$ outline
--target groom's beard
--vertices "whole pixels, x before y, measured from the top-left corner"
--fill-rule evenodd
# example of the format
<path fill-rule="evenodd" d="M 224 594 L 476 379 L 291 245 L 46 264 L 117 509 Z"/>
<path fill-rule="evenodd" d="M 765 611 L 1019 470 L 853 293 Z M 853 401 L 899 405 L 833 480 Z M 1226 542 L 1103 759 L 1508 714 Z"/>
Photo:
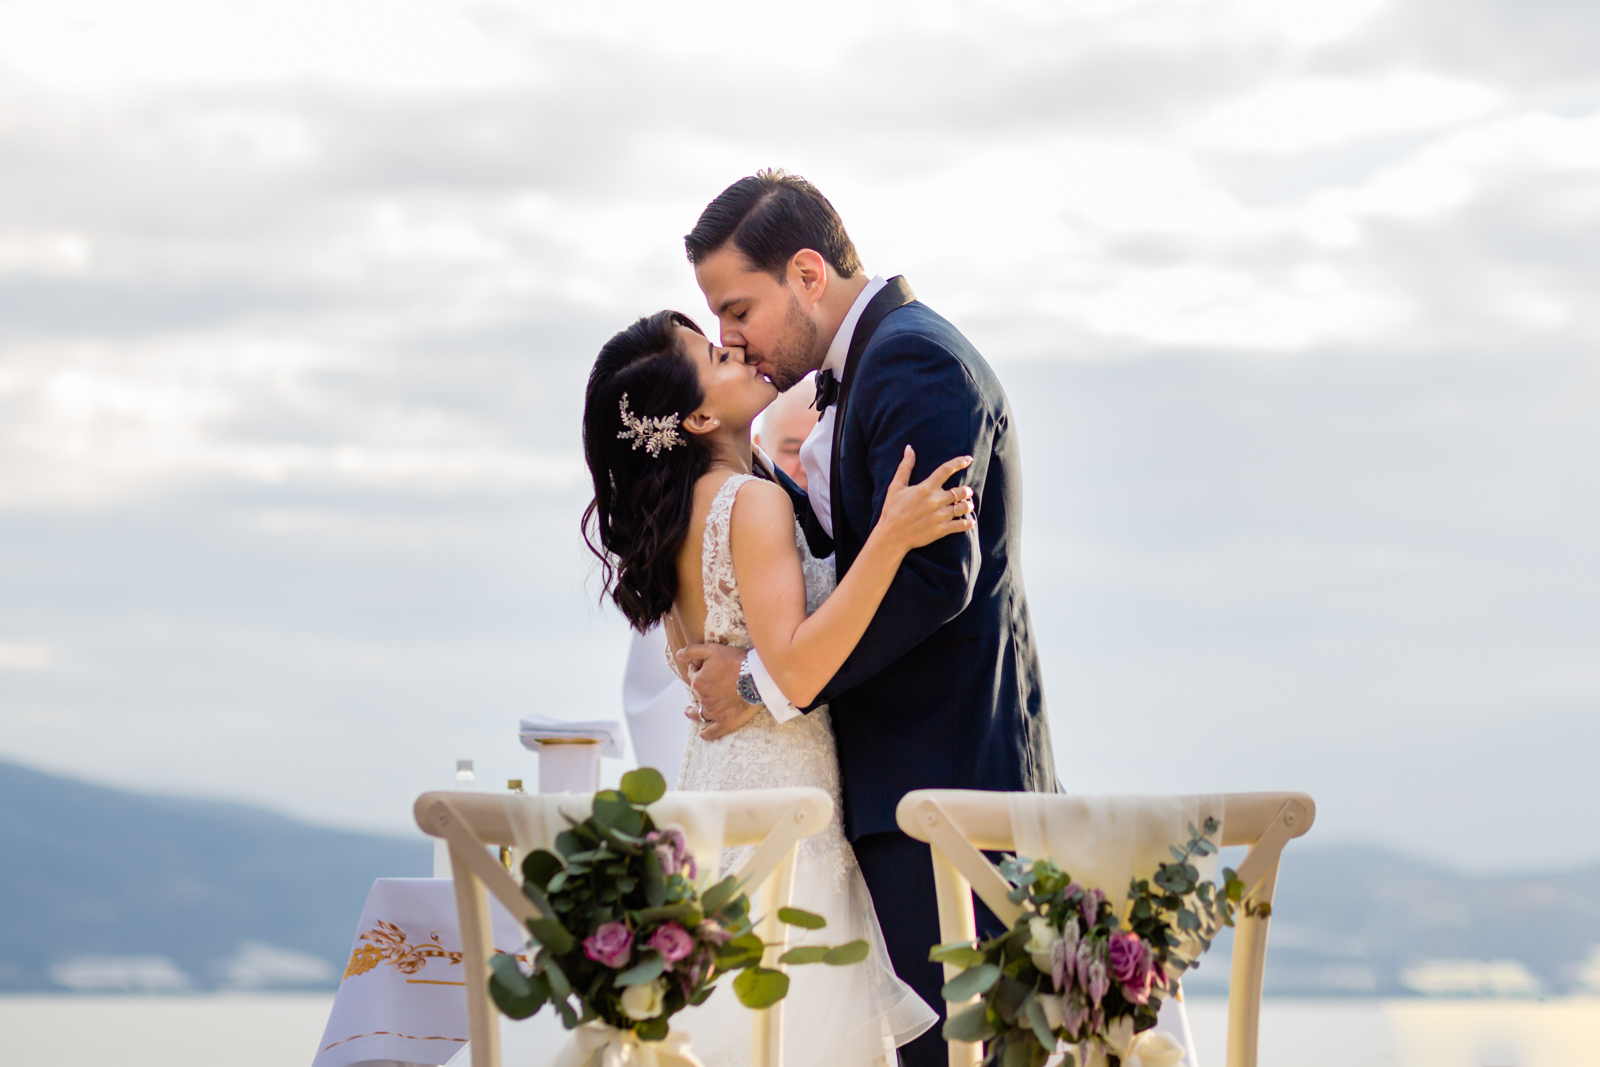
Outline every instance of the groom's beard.
<path fill-rule="evenodd" d="M 818 365 L 819 339 L 820 332 L 816 323 L 805 314 L 797 298 L 791 292 L 790 301 L 778 343 L 770 353 L 760 355 L 760 360 L 778 392 L 787 392 Z"/>

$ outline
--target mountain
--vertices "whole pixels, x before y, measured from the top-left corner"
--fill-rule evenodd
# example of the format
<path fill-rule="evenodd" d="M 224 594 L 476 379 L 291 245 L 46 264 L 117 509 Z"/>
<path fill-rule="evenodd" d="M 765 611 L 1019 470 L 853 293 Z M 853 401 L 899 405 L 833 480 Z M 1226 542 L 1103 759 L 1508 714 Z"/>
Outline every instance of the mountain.
<path fill-rule="evenodd" d="M 235 804 L 148 796 L 87 784 L 0 761 L 0 992 L 49 989 L 150 990 L 333 986 L 338 980 L 368 888 L 376 876 L 425 876 L 431 869 L 430 842 L 332 830 Z M 1366 846 L 1320 846 L 1297 840 L 1285 850 L 1269 938 L 1266 992 L 1305 995 L 1506 994 L 1600 993 L 1600 866 L 1542 876 L 1472 877 Z M 1197 995 L 1227 988 L 1229 940 L 1225 936 L 1184 984 Z"/>
<path fill-rule="evenodd" d="M 1295 841 L 1284 852 L 1269 935 L 1265 990 L 1269 994 L 1328 995 L 1532 995 L 1600 992 L 1600 865 L 1563 873 L 1502 877 L 1467 876 L 1368 846 L 1321 846 Z M 1206 962 L 1184 985 L 1196 992 L 1220 992 L 1226 985 L 1231 938 L 1225 937 L 1212 949 L 1219 959 Z"/>
<path fill-rule="evenodd" d="M 284 986 L 331 987 L 338 981 L 369 885 L 379 876 L 425 876 L 431 872 L 431 845 L 422 837 L 403 839 L 316 827 L 261 810 L 229 803 L 159 797 L 106 788 L 0 761 L 0 992 L 57 989 L 195 989 Z"/>

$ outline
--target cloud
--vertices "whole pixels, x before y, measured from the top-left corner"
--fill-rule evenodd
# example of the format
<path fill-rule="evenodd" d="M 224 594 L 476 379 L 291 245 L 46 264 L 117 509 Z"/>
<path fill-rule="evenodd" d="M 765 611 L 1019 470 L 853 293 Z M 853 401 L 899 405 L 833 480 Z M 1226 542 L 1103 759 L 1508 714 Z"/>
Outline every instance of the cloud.
<path fill-rule="evenodd" d="M 870 270 L 899 273 L 981 345 L 1012 392 L 1028 458 L 1027 572 L 1064 763 L 1074 784 L 1115 787 L 1082 753 L 1125 742 L 1127 725 L 1196 740 L 1190 785 L 1232 788 L 1268 766 L 1314 785 L 1341 833 L 1389 833 L 1354 765 L 1376 744 L 1420 783 L 1384 794 L 1398 805 L 1509 749 L 1503 722 L 1528 720 L 1530 745 L 1594 704 L 1591 551 L 1598 516 L 1576 487 L 1595 481 L 1600 83 L 1584 50 L 1596 20 L 1584 4 L 1296 0 L 824 4 L 814 19 L 729 3 L 666 5 L 94 3 L 0 4 L 0 485 L 5 683 L 6 752 L 119 780 L 246 795 L 322 817 L 400 828 L 414 792 L 446 782 L 455 755 L 477 757 L 487 779 L 526 771 L 504 728 L 534 705 L 582 716 L 614 712 L 624 629 L 599 606 L 576 523 L 588 494 L 576 440 L 584 377 L 600 342 L 639 313 L 670 305 L 706 318 L 680 240 L 708 199 L 738 175 L 779 164 L 813 177 L 843 213 Z M 1454 792 L 1479 828 L 1507 814 Z M 1441 734 L 1457 766 L 1432 766 Z M 1517 749 L 1518 782 L 1538 760 Z"/>

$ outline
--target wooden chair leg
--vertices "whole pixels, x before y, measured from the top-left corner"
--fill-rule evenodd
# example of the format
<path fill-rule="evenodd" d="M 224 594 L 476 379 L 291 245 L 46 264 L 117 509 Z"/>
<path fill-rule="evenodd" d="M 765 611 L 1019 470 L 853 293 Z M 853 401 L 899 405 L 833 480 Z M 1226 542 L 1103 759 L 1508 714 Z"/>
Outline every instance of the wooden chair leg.
<path fill-rule="evenodd" d="M 453 846 L 451 854 L 458 918 L 463 949 L 463 974 L 466 992 L 472 1067 L 501 1067 L 500 1033 L 495 1012 L 489 1000 L 487 987 L 489 955 L 494 951 L 486 890 Z"/>
<path fill-rule="evenodd" d="M 934 846 L 930 851 L 932 857 L 941 943 L 975 939 L 977 935 L 974 908 L 970 883 L 950 859 Z M 982 1045 L 977 1043 L 949 1042 L 947 1048 L 949 1067 L 978 1067 L 982 1059 Z M 958 1012 L 977 1000 L 973 998 L 965 1002 L 947 1004 L 945 1016 Z M 946 963 L 943 968 L 946 981 L 956 976 L 962 969 Z"/>
<path fill-rule="evenodd" d="M 1230 980 L 1227 1067 L 1257 1067 L 1259 1027 L 1269 918 L 1261 915 L 1249 916 L 1242 906 L 1236 918 Z M 1245 902 L 1271 902 L 1278 868 L 1275 862 L 1260 880 L 1254 892 L 1245 894 Z"/>
<path fill-rule="evenodd" d="M 762 965 L 782 970 L 787 968 L 775 962 L 787 949 L 786 927 L 778 918 L 778 909 L 791 906 L 796 860 L 796 851 L 791 847 L 780 861 L 761 891 L 759 900 L 762 916 L 756 931 L 763 941 L 774 946 L 766 950 Z M 783 1001 L 770 1008 L 752 1013 L 752 1067 L 783 1067 Z"/>

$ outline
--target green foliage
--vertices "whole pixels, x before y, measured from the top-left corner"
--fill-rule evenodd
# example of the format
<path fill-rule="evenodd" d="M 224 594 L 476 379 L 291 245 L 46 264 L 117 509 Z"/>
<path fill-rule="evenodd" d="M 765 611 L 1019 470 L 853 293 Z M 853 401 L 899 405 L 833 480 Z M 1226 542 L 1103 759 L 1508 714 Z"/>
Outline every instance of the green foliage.
<path fill-rule="evenodd" d="M 756 966 L 745 970 L 733 980 L 733 988 L 740 1002 L 748 1008 L 763 1009 L 771 1006 L 783 998 L 787 993 L 790 981 L 788 976 L 780 971 Z"/>
<path fill-rule="evenodd" d="M 661 773 L 653 768 L 643 767 L 623 774 L 620 785 L 620 791 L 631 803 L 642 806 L 651 804 L 660 799 L 666 792 L 666 782 Z"/>
<path fill-rule="evenodd" d="M 822 962 L 831 966 L 844 966 L 863 962 L 871 952 L 866 940 L 858 939 L 829 949 L 822 958 Z"/>
<path fill-rule="evenodd" d="M 940 1034 L 948 1041 L 974 1042 L 987 1040 L 993 1037 L 996 1032 L 988 1017 L 988 1005 L 981 1001 L 946 1019 Z"/>
<path fill-rule="evenodd" d="M 652 952 L 646 954 L 639 964 L 619 973 L 613 981 L 616 986 L 623 987 L 645 984 L 659 977 L 665 971 L 665 960 L 657 953 Z"/>
<path fill-rule="evenodd" d="M 619 789 L 597 792 L 589 819 L 573 820 L 556 837 L 553 850 L 536 850 L 522 861 L 523 891 L 540 916 L 528 922 L 533 962 L 526 972 L 511 955 L 492 959 L 488 990 L 499 1011 L 523 1019 L 549 1005 L 568 1030 L 591 1020 L 634 1031 L 642 1040 L 657 1041 L 667 1036 L 670 1017 L 687 1006 L 704 1003 L 721 977 L 734 972 L 735 995 L 750 1008 L 768 1008 L 786 995 L 790 981 L 783 972 L 761 965 L 768 946 L 753 931 L 749 901 L 738 878 L 728 876 L 701 894 L 682 869 L 667 871 L 664 856 L 682 856 L 682 840 L 677 831 L 659 831 L 646 808 L 665 792 L 665 778 L 649 767 L 625 774 Z M 861 961 L 868 953 L 865 941 L 836 946 L 806 945 L 787 951 L 780 961 L 787 965 L 818 963 L 840 966 Z M 652 1020 L 634 1021 L 621 1010 L 621 995 L 628 987 L 663 981 L 664 1010 Z M 671 965 L 651 945 L 651 939 L 665 923 L 674 923 L 694 941 L 690 955 Z M 810 931 L 827 925 L 821 917 L 799 908 L 780 909 L 779 920 Z M 599 936 L 597 954 L 613 954 L 625 962 L 618 969 L 589 957 L 584 940 Z"/>
<path fill-rule="evenodd" d="M 779 909 L 778 916 L 779 920 L 786 924 L 810 930 L 821 929 L 827 925 L 825 917 L 793 907 L 784 907 Z"/>
<path fill-rule="evenodd" d="M 1074 882 L 1068 873 L 1049 861 L 1007 856 L 999 867 L 1012 886 L 1007 896 L 1023 910 L 1014 928 L 988 941 L 939 944 L 929 951 L 930 961 L 961 968 L 941 992 L 952 1003 L 977 996 L 977 1002 L 946 1020 L 942 1032 L 947 1040 L 985 1043 L 985 1067 L 1042 1067 L 1060 1039 L 1072 1043 L 1102 1040 L 1110 1023 L 1127 1018 L 1137 1033 L 1154 1026 L 1160 1005 L 1183 973 L 1194 967 L 1221 928 L 1232 924 L 1236 905 L 1253 915 L 1264 907 L 1244 898 L 1244 888 L 1232 870 L 1224 870 L 1220 885 L 1202 881 L 1196 860 L 1215 854 L 1219 823 L 1209 818 L 1202 827 L 1189 826 L 1189 840 L 1168 850 L 1172 861 L 1160 864 L 1150 877 L 1130 882 L 1125 910 Z M 1091 985 L 1080 983 L 1075 961 L 1081 950 L 1107 972 L 1112 935 L 1126 938 L 1131 932 L 1143 943 L 1154 975 L 1165 980 L 1127 990 L 1111 979 L 1095 1003 Z M 1052 947 L 1029 923 L 1043 918 L 1056 941 L 1067 942 L 1063 988 L 1058 988 L 1043 959 L 1034 957 Z M 1050 1027 L 1043 996 L 1062 997 L 1065 1018 L 1082 1020 L 1077 1030 Z M 1077 1055 L 1068 1053 L 1061 1067 L 1077 1067 Z M 1096 1030 L 1092 1018 L 1104 1020 Z"/>
<path fill-rule="evenodd" d="M 825 958 L 832 950 L 822 945 L 796 947 L 787 951 L 779 958 L 779 962 L 785 964 L 807 964 L 823 962 Z"/>
<path fill-rule="evenodd" d="M 985 963 L 963 971 L 944 985 L 941 991 L 941 995 L 945 1001 L 964 1001 L 972 997 L 983 993 L 994 987 L 1001 977 L 1001 968 L 991 963 Z"/>

